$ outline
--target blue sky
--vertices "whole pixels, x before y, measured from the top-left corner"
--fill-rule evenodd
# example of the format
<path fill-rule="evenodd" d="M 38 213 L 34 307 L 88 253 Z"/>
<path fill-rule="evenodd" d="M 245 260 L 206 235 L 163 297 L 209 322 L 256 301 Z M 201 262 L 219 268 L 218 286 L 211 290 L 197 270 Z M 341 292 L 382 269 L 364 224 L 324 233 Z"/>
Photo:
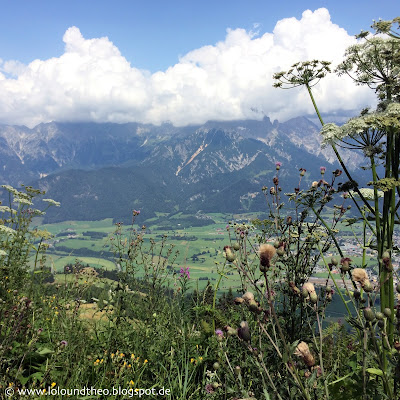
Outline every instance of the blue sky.
<path fill-rule="evenodd" d="M 178 62 L 180 56 L 196 48 L 206 45 L 212 45 L 224 39 L 227 28 L 243 28 L 247 30 L 253 29 L 254 24 L 259 24 L 258 30 L 262 33 L 271 31 L 278 20 L 289 17 L 300 18 L 303 11 L 307 9 L 313 10 L 323 7 L 328 8 L 333 22 L 346 29 L 349 34 L 353 35 L 369 28 L 373 19 L 390 19 L 400 14 L 400 6 L 398 0 L 355 0 L 305 1 L 291 0 L 279 1 L 263 0 L 229 1 L 153 0 L 146 1 L 130 0 L 72 0 L 68 1 L 50 0 L 9 0 L 0 2 L 2 11 L 0 15 L 0 57 L 4 60 L 14 59 L 27 63 L 37 58 L 44 59 L 61 55 L 64 47 L 61 38 L 68 27 L 77 26 L 85 37 L 99 37 L 108 36 L 132 65 L 153 72 L 165 69 Z"/>
<path fill-rule="evenodd" d="M 179 125 L 202 123 L 209 119 L 261 118 L 265 115 L 282 120 L 313 112 L 303 91 L 281 91 L 272 88 L 272 74 L 288 67 L 296 61 L 317 58 L 329 60 L 336 64 L 341 60 L 346 47 L 355 43 L 354 34 L 369 28 L 374 18 L 390 19 L 400 14 L 398 0 L 364 1 L 273 1 L 263 0 L 197 1 L 75 0 L 67 1 L 4 1 L 0 2 L 0 123 L 33 125 L 51 121 L 149 122 L 159 124 L 166 121 Z M 356 87 L 348 80 L 330 76 L 315 90 L 320 103 L 327 114 L 359 109 L 373 102 L 374 94 L 364 88 Z"/>

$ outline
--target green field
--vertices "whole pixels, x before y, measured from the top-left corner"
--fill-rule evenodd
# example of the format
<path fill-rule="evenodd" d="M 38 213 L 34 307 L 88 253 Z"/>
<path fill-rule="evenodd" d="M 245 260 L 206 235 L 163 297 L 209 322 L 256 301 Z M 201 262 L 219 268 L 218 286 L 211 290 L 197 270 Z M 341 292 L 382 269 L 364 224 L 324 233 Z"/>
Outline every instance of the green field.
<path fill-rule="evenodd" d="M 173 245 L 178 254 L 173 267 L 176 272 L 181 267 L 189 267 L 193 286 L 195 281 L 201 290 L 208 282 L 218 280 L 217 263 L 224 264 L 223 247 L 229 243 L 229 237 L 226 227 L 229 220 L 250 220 L 259 216 L 252 214 L 222 214 L 216 213 L 207 215 L 214 223 L 202 226 L 187 226 L 192 216 L 180 212 L 170 216 L 158 212 L 156 217 L 146 221 L 143 246 L 149 250 L 151 237 L 157 242 L 161 243 L 163 236 L 167 236 L 166 247 Z M 53 238 L 50 242 L 51 246 L 48 251 L 48 259 L 50 264 L 57 273 L 62 273 L 65 265 L 77 263 L 88 264 L 93 267 L 111 270 L 116 269 L 110 238 L 115 238 L 115 226 L 111 218 L 99 221 L 69 221 L 53 224 L 41 225 L 40 229 L 46 229 L 53 234 Z M 221 280 L 221 289 L 238 288 L 240 284 L 239 275 L 232 269 L 225 279 Z M 129 238 L 131 226 L 124 226 L 122 230 L 122 237 Z M 351 228 L 346 226 L 340 226 L 341 231 L 350 233 Z M 327 273 L 319 272 L 316 277 L 327 278 Z M 360 227 L 354 224 L 355 236 L 359 234 Z M 361 264 L 361 257 L 354 257 L 354 263 Z M 134 229 L 141 230 L 142 226 L 134 226 Z M 372 260 L 367 263 L 371 265 Z"/>

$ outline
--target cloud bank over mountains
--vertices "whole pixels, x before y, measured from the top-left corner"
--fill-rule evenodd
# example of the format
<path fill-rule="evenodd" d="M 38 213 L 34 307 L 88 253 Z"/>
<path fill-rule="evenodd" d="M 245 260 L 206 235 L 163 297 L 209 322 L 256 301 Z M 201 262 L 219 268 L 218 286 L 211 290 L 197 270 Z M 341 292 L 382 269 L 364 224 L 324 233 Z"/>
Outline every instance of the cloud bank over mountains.
<path fill-rule="evenodd" d="M 341 61 L 346 48 L 357 41 L 345 31 L 331 21 L 328 9 L 322 8 L 315 11 L 305 10 L 301 19 L 291 18 L 279 20 L 272 33 L 261 34 L 243 29 L 228 29 L 224 41 L 194 50 L 183 56 L 178 63 L 164 71 L 152 73 L 132 67 L 115 45 L 106 37 L 90 39 L 84 38 L 77 27 L 70 27 L 64 34 L 65 51 L 61 56 L 45 60 L 35 60 L 26 66 L 15 60 L 0 61 L 0 123 L 34 126 L 41 122 L 62 121 L 127 122 L 131 121 L 158 124 L 168 121 L 177 126 L 203 123 L 210 120 L 260 119 L 265 115 L 281 121 L 300 115 L 313 114 L 313 109 L 305 89 L 280 90 L 272 87 L 274 73 L 289 68 L 294 62 L 316 59 L 331 61 L 335 66 Z M 320 110 L 327 113 L 360 109 L 375 102 L 374 93 L 369 89 L 357 86 L 348 78 L 329 74 L 314 90 Z"/>

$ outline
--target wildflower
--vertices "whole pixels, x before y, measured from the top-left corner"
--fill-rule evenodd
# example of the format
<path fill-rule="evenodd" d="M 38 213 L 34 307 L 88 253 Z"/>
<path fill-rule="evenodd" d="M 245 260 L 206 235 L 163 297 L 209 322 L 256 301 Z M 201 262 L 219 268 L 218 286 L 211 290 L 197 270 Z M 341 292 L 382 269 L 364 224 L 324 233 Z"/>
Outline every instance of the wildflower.
<path fill-rule="evenodd" d="M 180 269 L 180 279 L 190 279 L 190 276 L 189 267 L 183 268 L 182 266 Z"/>
<path fill-rule="evenodd" d="M 324 175 L 326 171 L 326 167 L 321 166 L 320 169 L 321 176 L 322 175 Z"/>
<path fill-rule="evenodd" d="M 148 362 L 148 360 L 146 358 L 144 361 L 144 364 L 147 364 Z"/>
<path fill-rule="evenodd" d="M 276 250 L 274 246 L 269 244 L 261 244 L 259 249 L 260 265 L 260 271 L 262 272 L 266 272 L 270 266 L 271 259 L 275 256 L 276 252 Z"/>
<path fill-rule="evenodd" d="M 53 389 L 56 385 L 56 383 L 54 382 L 52 382 L 51 386 Z"/>
<path fill-rule="evenodd" d="M 16 234 L 16 231 L 13 229 L 4 225 L 0 225 L 0 233 L 4 233 L 10 236 L 12 236 Z"/>
<path fill-rule="evenodd" d="M 62 347 L 66 347 L 68 344 L 69 343 L 65 340 L 63 340 L 60 342 L 60 346 Z"/>
<path fill-rule="evenodd" d="M 219 337 L 223 337 L 224 335 L 222 330 L 218 329 L 216 331 L 215 329 L 215 334 Z"/>
<path fill-rule="evenodd" d="M 275 164 L 277 172 L 278 171 L 279 171 L 282 164 L 281 162 L 276 162 Z"/>
<path fill-rule="evenodd" d="M 58 202 L 52 199 L 42 199 L 43 202 L 47 202 L 50 206 L 51 205 L 58 207 L 60 206 L 60 202 Z"/>
<path fill-rule="evenodd" d="M 140 210 L 133 210 L 132 213 L 133 211 L 133 216 L 136 216 L 140 214 Z"/>
<path fill-rule="evenodd" d="M 309 346 L 304 342 L 300 342 L 296 348 L 294 354 L 302 358 L 305 364 L 309 367 L 310 367 L 314 366 L 315 362 L 314 358 L 309 349 Z"/>

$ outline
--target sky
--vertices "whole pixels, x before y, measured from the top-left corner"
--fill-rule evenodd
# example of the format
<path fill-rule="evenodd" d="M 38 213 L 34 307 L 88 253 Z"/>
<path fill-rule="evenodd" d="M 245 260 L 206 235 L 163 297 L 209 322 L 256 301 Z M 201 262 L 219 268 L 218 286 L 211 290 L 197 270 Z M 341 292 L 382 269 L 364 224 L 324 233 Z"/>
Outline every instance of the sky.
<path fill-rule="evenodd" d="M 400 14 L 398 0 L 365 1 L 351 0 L 308 1 L 232 0 L 227 1 L 129 0 L 76 0 L 64 1 L 0 0 L 0 123 L 32 126 L 49 121 L 139 122 L 159 124 L 167 121 L 179 126 L 204 123 L 208 120 L 259 119 L 265 116 L 282 121 L 301 115 L 312 115 L 313 109 L 304 89 L 282 90 L 273 88 L 272 73 L 288 69 L 293 63 L 317 58 L 330 61 L 336 66 L 342 59 L 346 48 L 355 43 L 354 35 L 369 28 L 374 18 L 391 19 Z M 355 86 L 351 80 L 331 74 L 314 89 L 317 101 L 322 111 L 328 115 L 351 113 L 374 103 L 375 97 L 370 89 Z"/>

